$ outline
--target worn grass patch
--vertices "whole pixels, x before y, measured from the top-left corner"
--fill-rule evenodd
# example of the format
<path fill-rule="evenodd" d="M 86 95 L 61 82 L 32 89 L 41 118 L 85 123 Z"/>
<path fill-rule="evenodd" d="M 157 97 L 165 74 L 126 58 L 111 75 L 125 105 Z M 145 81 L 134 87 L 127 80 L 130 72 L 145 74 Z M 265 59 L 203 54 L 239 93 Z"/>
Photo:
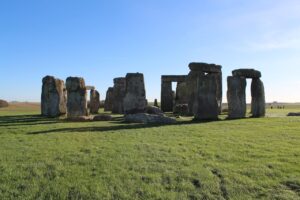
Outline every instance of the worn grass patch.
<path fill-rule="evenodd" d="M 117 116 L 110 122 L 93 122 L 77 123 L 39 117 L 39 107 L 18 110 L 16 107 L 0 111 L 0 199 L 300 199 L 299 189 L 300 183 L 300 117 L 280 117 L 284 111 L 267 111 L 270 117 L 262 119 L 221 120 L 216 122 L 198 123 L 191 122 L 187 119 L 183 119 L 178 124 L 161 126 L 157 125 L 149 126 L 138 124 L 123 124 L 121 118 Z"/>

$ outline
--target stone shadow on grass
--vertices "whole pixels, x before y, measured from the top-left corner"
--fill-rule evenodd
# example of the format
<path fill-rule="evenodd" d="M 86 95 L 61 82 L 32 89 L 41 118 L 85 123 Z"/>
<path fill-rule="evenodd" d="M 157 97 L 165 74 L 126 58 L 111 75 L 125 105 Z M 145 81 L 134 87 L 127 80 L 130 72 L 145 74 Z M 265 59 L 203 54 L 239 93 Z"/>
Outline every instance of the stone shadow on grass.
<path fill-rule="evenodd" d="M 48 130 L 40 131 L 29 132 L 26 134 L 34 135 L 38 134 L 57 133 L 62 132 L 66 133 L 79 132 L 105 132 L 109 131 L 128 130 L 133 129 L 150 128 L 166 126 L 176 126 L 192 124 L 206 123 L 213 122 L 217 122 L 215 121 L 200 121 L 202 122 L 192 120 L 190 121 L 180 121 L 174 124 L 150 124 L 130 123 L 126 123 L 122 121 L 111 121 L 110 123 L 114 124 L 118 124 L 119 125 L 107 126 L 96 126 L 88 127 L 68 128 L 64 128 Z"/>
<path fill-rule="evenodd" d="M 40 115 L 11 115 L 7 116 L 0 116 L 0 127 L 16 126 L 35 125 L 52 124 L 57 123 L 61 123 L 62 121 L 57 118 L 47 118 Z"/>

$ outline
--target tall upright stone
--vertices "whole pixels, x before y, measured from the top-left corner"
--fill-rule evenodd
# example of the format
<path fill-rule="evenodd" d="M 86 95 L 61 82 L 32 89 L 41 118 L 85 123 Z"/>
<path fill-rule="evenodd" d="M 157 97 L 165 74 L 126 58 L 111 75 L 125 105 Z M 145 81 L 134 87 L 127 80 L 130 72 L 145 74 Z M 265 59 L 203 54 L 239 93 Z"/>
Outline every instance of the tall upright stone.
<path fill-rule="evenodd" d="M 106 96 L 104 106 L 104 111 L 112 111 L 113 105 L 113 94 L 114 96 L 113 91 L 113 87 L 109 87 L 106 93 Z"/>
<path fill-rule="evenodd" d="M 155 99 L 154 102 L 154 107 L 159 107 L 157 99 Z"/>
<path fill-rule="evenodd" d="M 94 89 L 93 89 L 91 90 L 90 91 L 90 113 L 93 114 L 97 114 L 100 107 L 100 95 L 98 91 Z"/>
<path fill-rule="evenodd" d="M 165 112 L 169 112 L 173 110 L 173 98 L 172 83 L 171 81 L 167 81 L 163 79 L 162 78 L 161 85 L 161 109 Z"/>
<path fill-rule="evenodd" d="M 145 109 L 147 105 L 145 87 L 144 81 L 144 77 L 142 73 L 128 73 L 126 76 L 126 92 L 124 100 L 124 113 L 127 114 L 132 114 L 145 112 Z"/>
<path fill-rule="evenodd" d="M 123 103 L 125 95 L 126 89 L 126 79 L 124 77 L 114 78 L 113 96 L 113 104 L 112 113 L 119 114 L 123 114 L 124 112 L 124 108 Z"/>
<path fill-rule="evenodd" d="M 68 118 L 70 118 L 82 116 L 86 116 L 88 115 L 87 102 L 87 93 L 84 79 L 79 77 L 68 77 L 66 81 L 67 94 L 68 98 L 67 103 L 67 114 Z"/>
<path fill-rule="evenodd" d="M 187 78 L 187 88 L 189 95 L 189 111 L 193 113 L 196 119 L 203 120 L 213 120 L 218 119 L 218 115 L 220 111 L 220 102 L 222 98 L 222 92 L 221 87 L 222 87 L 220 83 L 222 79 L 222 75 L 221 66 L 219 65 L 203 63 L 190 63 L 189 66 L 190 70 L 191 70 Z"/>
<path fill-rule="evenodd" d="M 56 117 L 62 115 L 66 113 L 66 103 L 67 99 L 65 87 L 64 82 L 63 80 L 57 79 L 52 76 L 47 76 L 42 79 L 43 84 L 42 86 L 41 103 L 41 112 L 43 116 L 54 117 Z"/>
<path fill-rule="evenodd" d="M 251 97 L 252 95 L 251 109 L 252 117 L 264 117 L 265 115 L 265 98 L 264 85 L 262 81 L 258 78 L 254 78 L 252 79 L 251 88 Z"/>
<path fill-rule="evenodd" d="M 246 79 L 243 77 L 233 76 L 229 76 L 227 79 L 227 85 L 228 91 L 227 91 L 228 111 L 228 117 L 229 119 L 233 119 L 244 118 L 246 114 Z"/>
<path fill-rule="evenodd" d="M 189 94 L 187 88 L 187 83 L 185 82 L 178 82 L 177 84 L 176 91 L 175 95 L 176 95 L 175 99 L 175 103 L 176 105 L 181 104 L 188 104 L 189 98 Z"/>

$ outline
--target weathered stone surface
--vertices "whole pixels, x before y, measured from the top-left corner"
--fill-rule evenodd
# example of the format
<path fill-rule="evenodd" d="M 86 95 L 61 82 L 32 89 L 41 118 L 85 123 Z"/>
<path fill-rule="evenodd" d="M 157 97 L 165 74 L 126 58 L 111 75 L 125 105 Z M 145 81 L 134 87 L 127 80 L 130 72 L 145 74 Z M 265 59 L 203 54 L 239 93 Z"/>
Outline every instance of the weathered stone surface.
<path fill-rule="evenodd" d="M 114 95 L 113 91 L 113 87 L 109 87 L 106 93 L 106 97 L 104 105 L 104 111 L 112 111 L 113 105 L 113 99 Z"/>
<path fill-rule="evenodd" d="M 93 114 L 97 114 L 100 107 L 100 95 L 98 91 L 93 89 L 90 92 L 90 104 L 89 109 L 90 107 L 90 113 Z"/>
<path fill-rule="evenodd" d="M 221 73 L 221 69 L 222 67 L 220 65 L 204 63 L 199 63 L 193 62 L 189 64 L 189 67 L 191 71 L 199 71 L 207 73 Z"/>
<path fill-rule="evenodd" d="M 93 121 L 111 121 L 112 120 L 112 116 L 105 114 L 100 114 L 102 115 L 98 115 L 94 116 Z"/>
<path fill-rule="evenodd" d="M 121 78 L 116 78 L 114 79 L 113 96 L 113 104 L 112 113 L 119 114 L 123 114 L 124 112 L 124 108 L 123 103 L 126 92 L 126 79 L 123 77 L 119 77 Z"/>
<path fill-rule="evenodd" d="M 52 76 L 47 76 L 42 79 L 43 84 L 42 86 L 41 103 L 41 112 L 43 116 L 54 117 L 56 117 L 62 115 L 66 113 L 66 100 L 67 100 L 65 88 L 64 81 L 57 79 Z"/>
<path fill-rule="evenodd" d="M 7 107 L 9 106 L 8 102 L 4 100 L 1 100 L 0 98 L 0 108 Z"/>
<path fill-rule="evenodd" d="M 244 118 L 246 113 L 246 96 L 245 92 L 246 84 L 246 79 L 243 77 L 229 76 L 227 79 L 228 89 L 227 93 L 228 109 L 228 117 L 229 119 L 233 119 Z"/>
<path fill-rule="evenodd" d="M 233 70 L 232 73 L 233 76 L 238 76 L 248 78 L 260 78 L 261 76 L 261 72 L 254 69 L 236 69 L 238 70 Z"/>
<path fill-rule="evenodd" d="M 251 97 L 252 95 L 251 109 L 252 117 L 264 117 L 265 115 L 265 95 L 263 82 L 259 79 L 254 78 L 252 81 L 251 86 Z"/>
<path fill-rule="evenodd" d="M 161 111 L 158 107 L 152 106 L 146 106 L 145 111 L 145 113 L 152 114 L 160 115 L 164 115 L 163 111 Z"/>
<path fill-rule="evenodd" d="M 124 113 L 127 114 L 131 114 L 140 113 L 144 112 L 146 105 L 147 105 L 145 88 L 144 81 L 144 77 L 142 73 L 128 73 L 126 76 L 126 92 L 124 100 Z"/>
<path fill-rule="evenodd" d="M 171 112 L 173 108 L 173 95 L 172 86 L 172 82 L 166 81 L 165 82 L 162 78 L 161 87 L 161 107 L 162 111 L 167 112 Z"/>
<path fill-rule="evenodd" d="M 177 104 L 174 108 L 174 109 L 173 113 L 181 116 L 190 116 L 190 114 L 188 104 Z"/>
<path fill-rule="evenodd" d="M 93 121 L 93 120 L 92 116 L 80 116 L 74 117 L 76 116 L 72 117 L 68 117 L 66 120 L 68 121 L 75 122 L 89 122 Z"/>
<path fill-rule="evenodd" d="M 292 113 L 288 113 L 287 116 L 300 116 L 300 112 L 295 112 L 297 113 L 290 112 Z"/>
<path fill-rule="evenodd" d="M 86 86 L 86 90 L 95 90 L 95 87 L 93 86 Z"/>
<path fill-rule="evenodd" d="M 137 114 L 130 114 L 125 116 L 125 122 L 136 123 L 153 124 L 172 124 L 176 123 L 176 120 L 172 118 L 160 115 L 156 115 L 144 113 L 139 113 Z"/>
<path fill-rule="evenodd" d="M 186 75 L 162 75 L 161 78 L 162 81 L 169 82 L 185 82 L 187 77 Z"/>
<path fill-rule="evenodd" d="M 222 94 L 223 96 L 222 83 L 222 72 L 218 73 L 216 73 L 210 74 L 215 77 L 217 85 L 216 92 L 217 99 L 219 110 L 219 115 L 222 111 L 222 96 L 223 98 Z"/>
<path fill-rule="evenodd" d="M 196 97 L 198 92 L 197 89 L 197 83 L 198 77 L 206 76 L 205 75 L 205 73 L 201 71 L 190 71 L 188 75 L 187 82 L 186 80 L 188 95 L 189 95 L 189 99 L 188 103 L 190 115 L 193 115 L 194 106 L 194 102 L 196 102 Z"/>
<path fill-rule="evenodd" d="M 178 82 L 177 85 L 176 89 L 175 106 L 178 104 L 188 104 L 189 98 L 189 93 L 187 87 L 187 83 L 185 82 Z"/>
<path fill-rule="evenodd" d="M 195 101 L 193 104 L 193 113 L 196 120 L 214 120 L 218 119 L 219 109 L 217 101 L 216 91 L 217 89 L 217 84 L 216 80 L 214 76 L 210 74 L 206 74 L 208 75 L 199 75 L 197 78 L 196 90 L 197 92 L 195 97 Z"/>
<path fill-rule="evenodd" d="M 158 104 L 158 102 L 156 98 L 154 101 L 154 105 L 155 107 L 159 107 Z"/>
<path fill-rule="evenodd" d="M 84 79 L 79 77 L 68 77 L 66 81 L 67 95 L 68 96 L 67 101 L 67 114 L 68 118 L 74 118 L 82 116 L 86 116 L 88 115 L 87 102 L 87 93 Z"/>

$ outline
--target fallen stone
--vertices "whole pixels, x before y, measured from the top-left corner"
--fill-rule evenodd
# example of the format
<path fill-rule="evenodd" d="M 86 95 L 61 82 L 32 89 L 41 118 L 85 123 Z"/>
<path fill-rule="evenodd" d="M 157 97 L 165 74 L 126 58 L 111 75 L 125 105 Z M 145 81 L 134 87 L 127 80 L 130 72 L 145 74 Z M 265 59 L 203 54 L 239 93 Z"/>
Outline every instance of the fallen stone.
<path fill-rule="evenodd" d="M 233 76 L 236 76 L 248 78 L 260 78 L 261 76 L 261 72 L 254 69 L 236 69 L 238 70 L 233 70 L 232 73 Z"/>
<path fill-rule="evenodd" d="M 147 114 L 163 115 L 164 115 L 164 112 L 160 109 L 158 107 L 152 106 L 146 106 L 145 111 Z"/>
<path fill-rule="evenodd" d="M 125 122 L 136 123 L 153 124 L 172 124 L 176 123 L 176 120 L 172 118 L 164 116 L 158 115 L 149 114 L 145 113 L 140 113 L 136 114 L 130 114 L 125 116 Z"/>
<path fill-rule="evenodd" d="M 292 113 L 288 113 L 287 116 L 300 116 L 300 112 L 295 112 L 297 113 L 294 112 L 290 112 Z"/>
<path fill-rule="evenodd" d="M 112 120 L 112 116 L 104 114 L 100 114 L 102 115 L 98 115 L 94 116 L 93 121 L 111 121 Z"/>
<path fill-rule="evenodd" d="M 80 116 L 76 117 L 69 117 L 65 120 L 72 122 L 89 122 L 93 121 L 93 118 L 90 116 Z"/>

